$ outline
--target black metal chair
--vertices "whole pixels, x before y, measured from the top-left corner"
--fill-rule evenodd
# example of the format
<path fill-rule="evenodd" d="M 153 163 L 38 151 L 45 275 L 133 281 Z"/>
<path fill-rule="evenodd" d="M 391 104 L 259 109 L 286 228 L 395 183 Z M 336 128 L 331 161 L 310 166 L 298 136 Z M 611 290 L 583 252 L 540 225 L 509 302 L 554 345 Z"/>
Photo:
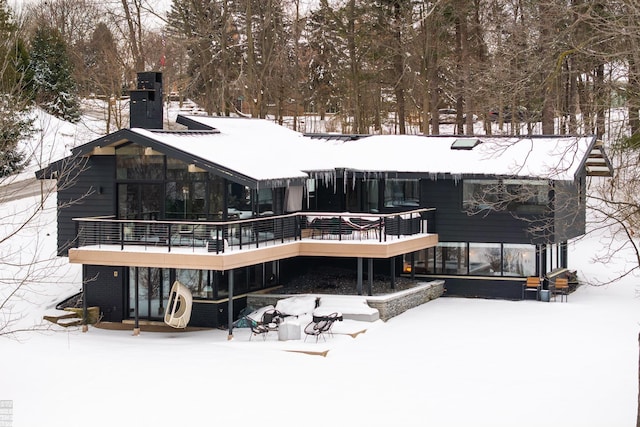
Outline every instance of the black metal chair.
<path fill-rule="evenodd" d="M 245 318 L 249 324 L 249 326 L 251 330 L 250 340 L 251 340 L 253 336 L 262 335 L 263 340 L 266 340 L 267 335 L 269 331 L 269 329 L 260 323 L 251 318 L 247 316 Z"/>
<path fill-rule="evenodd" d="M 278 327 L 281 322 L 283 318 L 282 313 L 275 309 L 271 309 L 264 312 L 262 316 L 261 324 L 270 331 L 277 331 Z"/>
<path fill-rule="evenodd" d="M 324 330 L 326 326 L 327 322 L 326 320 L 321 320 L 319 321 L 311 321 L 304 329 L 304 333 L 306 334 L 305 339 L 305 343 L 308 336 L 315 336 L 315 340 L 317 344 L 320 335 L 326 343 L 326 339 L 323 334 Z"/>
<path fill-rule="evenodd" d="M 325 333 L 333 336 L 332 329 L 333 324 L 335 321 L 342 320 L 342 317 L 339 313 L 335 312 L 328 315 L 322 316 L 314 316 L 312 321 L 305 327 L 304 331 L 306 335 L 305 338 L 305 343 L 308 336 L 315 336 L 317 342 L 320 336 L 326 342 Z"/>
<path fill-rule="evenodd" d="M 259 322 L 247 316 L 245 317 L 251 329 L 252 334 L 251 332 L 250 341 L 253 336 L 258 335 L 262 335 L 264 341 L 266 340 L 268 333 L 273 331 L 277 331 L 280 323 L 283 317 L 281 313 L 277 310 L 273 309 L 269 309 L 264 312 Z"/>
<path fill-rule="evenodd" d="M 336 312 L 334 312 L 324 317 L 324 324 L 322 325 L 322 329 L 321 334 L 327 333 L 328 334 L 333 337 L 332 328 L 333 324 L 338 320 L 342 320 L 340 315 Z"/>

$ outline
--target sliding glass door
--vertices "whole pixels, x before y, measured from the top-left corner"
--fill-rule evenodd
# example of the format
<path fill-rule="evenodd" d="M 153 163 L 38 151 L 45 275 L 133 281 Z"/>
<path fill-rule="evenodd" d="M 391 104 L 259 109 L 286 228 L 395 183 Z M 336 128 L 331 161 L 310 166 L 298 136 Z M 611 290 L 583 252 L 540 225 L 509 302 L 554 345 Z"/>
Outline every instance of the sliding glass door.
<path fill-rule="evenodd" d="M 169 269 L 165 269 L 144 267 L 130 267 L 129 272 L 128 301 L 129 309 L 129 317 L 135 317 L 136 300 L 138 309 L 138 318 L 150 320 L 162 320 L 167 305 L 171 285 L 170 280 Z"/>

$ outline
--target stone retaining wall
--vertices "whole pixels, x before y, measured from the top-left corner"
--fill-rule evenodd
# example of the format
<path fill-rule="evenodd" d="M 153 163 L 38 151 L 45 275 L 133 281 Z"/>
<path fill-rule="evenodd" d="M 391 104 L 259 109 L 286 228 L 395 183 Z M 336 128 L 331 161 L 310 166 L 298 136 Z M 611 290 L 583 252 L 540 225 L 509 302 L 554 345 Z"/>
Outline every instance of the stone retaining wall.
<path fill-rule="evenodd" d="M 436 280 L 434 281 L 421 283 L 414 288 L 383 296 L 367 297 L 367 302 L 370 307 L 378 309 L 380 314 L 380 319 L 385 321 L 398 315 L 412 308 L 416 307 L 444 295 L 444 280 Z"/>
<path fill-rule="evenodd" d="M 444 280 L 434 280 L 434 281 L 419 283 L 416 287 L 382 296 L 366 296 L 367 303 L 370 307 L 378 309 L 381 319 L 385 321 L 398 315 L 410 309 L 442 296 L 444 292 Z M 247 304 L 250 307 L 257 308 L 269 305 L 275 306 L 278 300 L 290 297 L 295 295 L 277 294 L 268 294 L 252 293 L 248 295 Z M 322 294 L 315 295 L 321 298 Z"/>

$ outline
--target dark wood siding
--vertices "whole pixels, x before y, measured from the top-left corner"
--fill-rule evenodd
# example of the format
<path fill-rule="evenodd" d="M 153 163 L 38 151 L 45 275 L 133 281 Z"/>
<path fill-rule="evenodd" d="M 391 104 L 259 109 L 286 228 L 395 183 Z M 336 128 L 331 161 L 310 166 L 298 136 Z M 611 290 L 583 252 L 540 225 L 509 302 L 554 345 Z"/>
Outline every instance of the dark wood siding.
<path fill-rule="evenodd" d="M 428 180 L 421 180 L 421 207 L 435 207 L 435 231 L 439 237 L 439 241 L 446 242 L 460 242 L 515 243 L 532 243 L 533 239 L 529 232 L 530 223 L 514 217 L 509 211 L 498 212 L 494 211 L 469 215 L 463 211 L 462 202 L 462 180 L 456 181 L 448 179 Z"/>
<path fill-rule="evenodd" d="M 189 322 L 189 326 L 219 328 L 228 327 L 228 300 L 224 300 L 220 302 L 209 302 L 205 303 L 193 302 L 191 317 Z M 233 300 L 233 305 L 234 319 L 238 319 L 242 310 L 246 307 L 247 301 L 246 295 Z"/>
<path fill-rule="evenodd" d="M 499 280 L 488 278 L 452 277 L 442 278 L 445 282 L 445 296 L 454 296 L 484 298 L 493 298 L 519 300 L 523 298 L 522 292 L 524 280 Z M 437 280 L 437 277 L 432 278 Z"/>
<path fill-rule="evenodd" d="M 120 267 L 97 266 L 91 265 L 83 265 L 83 279 L 85 283 L 87 302 L 88 306 L 98 306 L 103 316 L 103 321 L 121 322 L 125 316 L 125 305 L 123 292 L 125 279 L 124 268 Z"/>
<path fill-rule="evenodd" d="M 73 242 L 76 236 L 76 225 L 72 218 L 93 216 L 116 215 L 115 162 L 115 156 L 94 156 L 88 159 L 77 160 L 74 167 L 70 168 L 60 175 L 58 183 L 58 254 L 65 257 L 68 253 L 68 248 L 73 246 Z"/>
<path fill-rule="evenodd" d="M 575 182 L 569 181 L 559 181 L 554 183 L 554 238 L 553 243 L 559 243 L 583 235 L 586 230 L 586 210 L 584 196 L 584 179 Z"/>

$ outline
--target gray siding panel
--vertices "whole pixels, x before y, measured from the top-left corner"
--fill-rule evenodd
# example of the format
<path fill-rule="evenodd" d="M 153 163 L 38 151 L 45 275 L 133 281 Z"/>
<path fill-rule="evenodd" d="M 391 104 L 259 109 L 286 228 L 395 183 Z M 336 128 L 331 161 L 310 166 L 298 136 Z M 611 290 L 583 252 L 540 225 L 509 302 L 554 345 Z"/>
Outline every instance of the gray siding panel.
<path fill-rule="evenodd" d="M 121 322 L 125 315 L 125 306 L 123 291 L 124 287 L 123 282 L 125 278 L 125 272 L 123 267 L 116 267 L 85 265 L 83 269 L 83 279 L 85 283 L 87 302 L 88 306 L 99 306 L 104 321 Z"/>
<path fill-rule="evenodd" d="M 73 242 L 76 236 L 76 225 L 72 218 L 94 216 L 115 215 L 116 198 L 115 177 L 115 156 L 93 156 L 87 160 L 83 159 L 76 161 L 75 168 L 62 174 L 58 183 L 58 254 L 65 257 L 68 253 L 68 248 L 74 246 Z"/>
<path fill-rule="evenodd" d="M 555 183 L 554 199 L 555 213 L 554 221 L 555 237 L 554 243 L 559 243 L 583 235 L 586 231 L 586 204 L 584 200 L 584 192 L 583 179 L 579 182 L 561 181 Z"/>
<path fill-rule="evenodd" d="M 436 229 L 440 241 L 462 242 L 464 241 L 497 243 L 501 242 L 508 243 L 532 243 L 532 238 L 528 232 L 528 223 L 516 218 L 508 212 L 497 212 L 479 213 L 475 215 L 469 215 L 462 209 L 462 181 L 457 182 L 445 179 L 437 180 L 422 180 L 421 189 L 421 205 L 427 207 L 436 207 L 435 217 Z"/>

